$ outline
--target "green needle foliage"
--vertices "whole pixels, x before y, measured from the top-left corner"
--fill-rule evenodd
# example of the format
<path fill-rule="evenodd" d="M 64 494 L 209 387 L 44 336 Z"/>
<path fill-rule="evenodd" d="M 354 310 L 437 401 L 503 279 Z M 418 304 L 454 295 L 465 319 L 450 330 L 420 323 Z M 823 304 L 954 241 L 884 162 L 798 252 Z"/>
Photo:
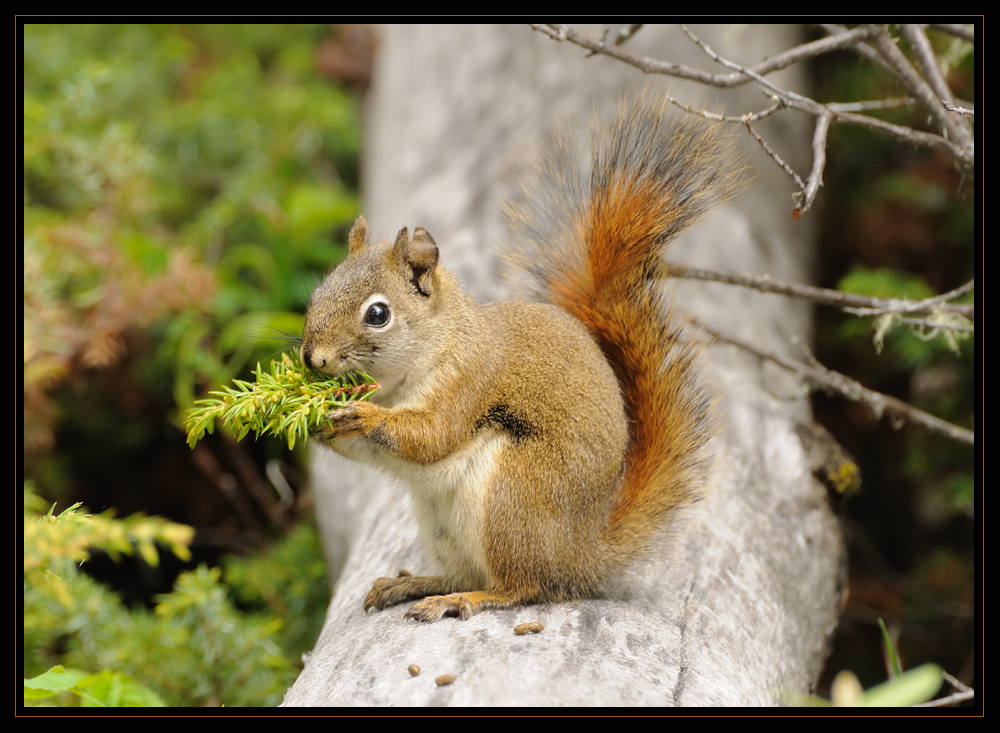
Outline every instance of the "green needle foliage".
<path fill-rule="evenodd" d="M 81 571 L 80 567 L 97 549 L 114 556 L 137 554 L 154 565 L 166 549 L 187 560 L 194 529 L 158 518 L 133 516 L 120 520 L 107 515 L 89 515 L 77 504 L 59 513 L 24 485 L 23 654 L 24 705 L 142 706 L 277 705 L 297 672 L 291 656 L 277 645 L 283 620 L 268 612 L 243 612 L 229 597 L 231 588 L 241 593 L 245 587 L 222 583 L 220 569 L 202 566 L 180 575 L 171 593 L 157 596 L 155 611 L 127 606 L 120 597 Z M 300 558 L 311 537 L 300 537 L 294 555 Z M 245 559 L 244 577 L 260 573 Z M 306 576 L 315 580 L 317 569 L 307 566 Z M 294 623 L 299 626 L 309 614 L 302 611 Z M 276 580 L 284 588 L 288 578 Z"/>
<path fill-rule="evenodd" d="M 185 427 L 188 432 L 188 443 L 193 448 L 206 432 L 213 433 L 216 419 L 221 419 L 224 425 L 237 433 L 237 440 L 242 440 L 252 429 L 258 437 L 262 434 L 285 435 L 291 450 L 297 441 L 306 439 L 310 433 L 322 427 L 331 411 L 352 401 L 369 399 L 380 387 L 371 377 L 362 372 L 354 372 L 334 378 L 320 379 L 303 366 L 297 358 L 284 353 L 281 362 L 272 362 L 270 373 L 264 372 L 258 362 L 255 384 L 233 379 L 236 388 L 228 387 L 210 393 L 210 398 L 196 401 L 188 413 Z"/>

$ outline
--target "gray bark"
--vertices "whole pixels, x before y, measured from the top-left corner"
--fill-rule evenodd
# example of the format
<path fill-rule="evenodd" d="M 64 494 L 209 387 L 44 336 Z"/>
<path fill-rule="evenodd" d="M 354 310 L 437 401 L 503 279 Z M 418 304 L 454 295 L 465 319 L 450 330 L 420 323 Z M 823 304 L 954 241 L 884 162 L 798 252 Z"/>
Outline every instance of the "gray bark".
<path fill-rule="evenodd" d="M 466 621 L 447 619 L 429 625 L 403 621 L 404 605 L 365 615 L 361 605 L 374 578 L 406 568 L 419 575 L 437 570 L 419 545 L 406 493 L 380 473 L 313 446 L 313 483 L 335 587 L 324 630 L 298 681 L 286 695 L 286 705 L 763 705 L 779 703 L 787 690 L 809 690 L 820 673 L 836 618 L 844 544 L 822 486 L 814 480 L 794 425 L 809 420 L 809 405 L 796 379 L 733 348 L 717 345 L 706 351 L 706 369 L 718 393 L 725 428 L 714 441 L 719 460 L 710 493 L 673 524 L 658 559 L 638 565 L 609 598 L 482 613 Z M 504 236 L 501 202 L 513 194 L 518 170 L 531 163 L 552 131 L 574 123 L 583 147 L 589 144 L 591 115 L 607 118 L 623 95 L 639 93 L 648 83 L 641 73 L 607 57 L 586 58 L 583 49 L 552 40 L 521 26 L 408 26 L 380 29 L 381 44 L 367 110 L 364 213 L 375 237 L 390 237 L 404 224 L 426 226 L 440 245 L 443 264 L 460 276 L 471 294 L 485 301 L 504 296 L 495 253 Z M 810 219 L 791 220 L 790 184 L 768 159 L 755 152 L 750 164 L 756 177 L 746 192 L 681 238 L 667 258 L 704 267 L 738 269 L 806 283 L 812 247 Z M 716 328 L 773 351 L 799 356 L 793 341 L 810 342 L 808 308 L 789 300 L 719 284 L 684 282 L 674 286 L 676 308 Z M 797 43 L 795 27 L 749 25 L 734 33 L 721 26 L 694 29 L 720 53 L 748 65 Z M 655 78 L 651 85 L 713 109 L 739 113 L 767 106 L 766 98 L 750 85 L 728 92 Z M 719 70 L 675 28 L 644 27 L 629 43 L 630 51 Z M 798 171 L 808 170 L 809 136 L 806 120 L 786 112 L 759 127 Z M 542 633 L 514 636 L 513 626 L 534 619 L 545 625 Z M 804 91 L 795 68 L 772 76 L 787 87 Z M 444 672 L 457 675 L 454 684 L 438 688 L 433 679 Z M 409 664 L 420 665 L 423 674 L 410 678 Z"/>

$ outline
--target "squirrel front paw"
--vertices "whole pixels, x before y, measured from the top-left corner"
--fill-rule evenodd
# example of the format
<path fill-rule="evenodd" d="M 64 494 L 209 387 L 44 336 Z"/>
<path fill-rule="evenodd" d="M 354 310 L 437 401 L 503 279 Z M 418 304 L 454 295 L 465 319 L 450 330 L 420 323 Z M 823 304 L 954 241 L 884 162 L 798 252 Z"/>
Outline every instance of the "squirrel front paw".
<path fill-rule="evenodd" d="M 411 599 L 431 596 L 436 597 L 451 593 L 455 590 L 455 584 L 444 577 L 436 576 L 414 576 L 406 570 L 400 570 L 399 576 L 394 578 L 384 577 L 377 578 L 373 583 L 372 588 L 365 599 L 364 608 L 366 612 L 374 608 L 380 610 L 386 607 Z M 435 618 L 423 618 L 420 620 L 438 620 L 440 614 Z M 416 617 L 408 614 L 407 617 Z"/>
<path fill-rule="evenodd" d="M 364 602 L 364 609 L 366 613 L 373 608 L 380 610 L 403 601 L 411 597 L 411 586 L 413 579 L 412 574 L 405 570 L 401 570 L 397 578 L 381 577 L 376 579 Z"/>
<path fill-rule="evenodd" d="M 373 424 L 376 420 L 376 414 L 379 410 L 378 406 L 368 402 L 358 401 L 349 403 L 331 412 L 326 416 L 330 423 L 321 430 L 321 434 L 329 439 L 357 437 L 366 435 L 372 428 Z"/>

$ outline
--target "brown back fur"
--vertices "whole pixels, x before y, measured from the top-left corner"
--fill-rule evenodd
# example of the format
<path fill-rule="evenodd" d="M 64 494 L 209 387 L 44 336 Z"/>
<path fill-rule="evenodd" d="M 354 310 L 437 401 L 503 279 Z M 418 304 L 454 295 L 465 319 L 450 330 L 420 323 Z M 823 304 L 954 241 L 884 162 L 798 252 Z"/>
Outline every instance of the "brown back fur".
<path fill-rule="evenodd" d="M 534 297 L 557 305 L 585 324 L 595 337 L 620 382 L 629 420 L 630 440 L 619 491 L 609 517 L 605 538 L 622 564 L 650 548 L 659 527 L 675 508 L 695 498 L 706 474 L 704 445 L 714 432 L 709 393 L 696 373 L 697 349 L 671 315 L 653 281 L 659 259 L 669 244 L 686 228 L 740 191 L 742 164 L 734 160 L 732 138 L 717 124 L 690 116 L 667 116 L 664 106 L 644 97 L 623 107 L 617 119 L 595 136 L 595 150 L 588 182 L 575 166 L 567 165 L 565 150 L 557 150 L 540 169 L 537 186 L 526 186 L 528 206 L 509 211 L 521 245 L 508 258 L 529 280 L 528 287 Z M 552 176 L 558 173 L 560 186 L 552 186 Z"/>

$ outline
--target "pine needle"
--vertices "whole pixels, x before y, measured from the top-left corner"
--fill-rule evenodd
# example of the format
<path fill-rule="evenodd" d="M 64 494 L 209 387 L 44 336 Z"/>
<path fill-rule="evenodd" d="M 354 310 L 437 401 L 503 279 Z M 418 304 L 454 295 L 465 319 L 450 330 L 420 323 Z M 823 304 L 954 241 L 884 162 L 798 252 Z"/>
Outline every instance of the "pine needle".
<path fill-rule="evenodd" d="M 303 366 L 296 356 L 292 357 L 285 353 L 280 362 L 272 361 L 270 372 L 264 372 L 259 363 L 255 371 L 256 383 L 233 379 L 234 386 L 211 392 L 209 398 L 197 400 L 188 412 L 185 427 L 188 432 L 188 444 L 192 449 L 207 432 L 213 434 L 217 417 L 242 440 L 252 429 L 257 437 L 263 434 L 286 436 L 290 450 L 298 440 L 305 440 L 311 432 L 320 428 L 326 423 L 329 412 L 351 401 L 369 399 L 380 387 L 371 377 L 362 372 L 353 372 L 338 377 L 320 379 Z"/>

